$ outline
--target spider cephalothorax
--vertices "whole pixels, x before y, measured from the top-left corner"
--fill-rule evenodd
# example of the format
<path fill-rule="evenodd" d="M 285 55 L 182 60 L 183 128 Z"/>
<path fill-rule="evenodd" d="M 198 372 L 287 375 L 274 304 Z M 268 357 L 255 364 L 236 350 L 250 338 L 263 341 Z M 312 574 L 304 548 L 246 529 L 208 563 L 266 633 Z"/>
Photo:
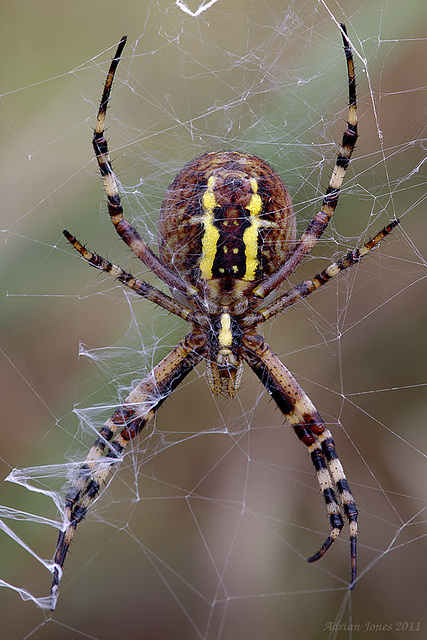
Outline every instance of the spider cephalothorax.
<path fill-rule="evenodd" d="M 264 161 L 255 156 L 233 151 L 209 152 L 190 162 L 179 172 L 166 193 L 159 219 L 159 257 L 149 248 L 133 226 L 125 220 L 104 134 L 104 122 L 113 79 L 126 39 L 122 38 L 107 75 L 93 138 L 93 146 L 107 195 L 110 218 L 119 235 L 141 261 L 169 287 L 172 297 L 88 250 L 66 230 L 63 234 L 90 264 L 113 275 L 139 295 L 188 322 L 191 329 L 187 336 L 139 383 L 101 429 L 98 437 L 73 481 L 65 499 L 64 525 L 59 535 L 54 561 L 51 606 L 55 606 L 64 561 L 75 530 L 102 489 L 112 468 L 119 463 L 125 447 L 144 427 L 164 401 L 198 363 L 204 360 L 212 392 L 233 396 L 238 390 L 245 361 L 273 398 L 286 420 L 309 451 L 329 517 L 330 532 L 319 551 L 307 560 L 311 562 L 320 559 L 343 529 L 345 516 L 349 525 L 352 589 L 356 579 L 357 509 L 331 435 L 317 410 L 294 378 L 256 330 L 257 325 L 281 312 L 320 287 L 343 270 L 355 264 L 384 238 L 399 221 L 394 220 L 362 247 L 354 250 L 316 275 L 274 298 L 277 289 L 304 259 L 326 228 L 336 208 L 340 187 L 357 139 L 356 93 L 353 58 L 345 27 L 341 25 L 347 66 L 349 103 L 348 122 L 321 209 L 316 213 L 299 240 L 295 240 L 295 218 L 289 194 L 278 174 Z"/>

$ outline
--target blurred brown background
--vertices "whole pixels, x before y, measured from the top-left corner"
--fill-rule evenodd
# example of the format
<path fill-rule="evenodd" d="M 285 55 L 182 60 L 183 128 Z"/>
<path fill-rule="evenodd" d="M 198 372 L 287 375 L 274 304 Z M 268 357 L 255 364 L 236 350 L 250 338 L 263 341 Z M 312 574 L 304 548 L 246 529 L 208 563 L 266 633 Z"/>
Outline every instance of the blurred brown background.
<path fill-rule="evenodd" d="M 425 212 L 425 79 L 427 8 L 424 1 L 345 0 L 327 4 L 336 21 L 344 21 L 361 59 L 357 55 L 360 137 L 333 225 L 291 282 L 310 276 L 398 215 L 402 227 L 358 268 L 265 327 L 267 339 L 297 377 L 331 427 L 360 509 L 360 581 L 350 598 L 345 589 L 349 573 L 347 541 L 338 541 L 317 566 L 304 562 L 322 543 L 328 524 L 307 453 L 249 373 L 236 400 L 212 398 L 199 369 L 161 410 L 156 421 L 131 452 L 111 486 L 81 527 L 67 561 L 57 611 L 51 616 L 7 588 L 0 590 L 1 633 L 9 639 L 145 638 L 228 639 L 351 637 L 351 623 L 379 638 L 369 625 L 386 625 L 384 638 L 407 638 L 425 633 L 425 442 L 425 263 L 427 226 Z M 1 164 L 1 479 L 15 468 L 40 467 L 31 481 L 43 490 L 61 489 L 71 466 L 48 478 L 40 465 L 67 464 L 84 457 L 98 427 L 130 387 L 181 338 L 187 327 L 127 293 L 77 259 L 61 236 L 64 227 L 101 254 L 139 275 L 144 273 L 114 233 L 105 213 L 105 199 L 91 151 L 91 132 L 109 60 L 122 33 L 130 37 L 116 80 L 106 126 L 127 216 L 155 246 L 155 225 L 163 194 L 182 164 L 206 150 L 237 148 L 261 155 L 279 171 L 293 196 L 301 231 L 321 203 L 346 117 L 346 75 L 340 35 L 324 3 L 309 1 L 222 0 L 195 20 L 170 2 L 102 2 L 44 3 L 19 1 L 2 5 Z M 50 574 L 5 534 L 0 533 L 0 578 L 39 597 L 48 595 Z M 9 483 L 0 484 L 0 504 L 56 519 L 52 500 Z M 6 520 L 42 558 L 51 559 L 57 535 L 51 526 Z"/>

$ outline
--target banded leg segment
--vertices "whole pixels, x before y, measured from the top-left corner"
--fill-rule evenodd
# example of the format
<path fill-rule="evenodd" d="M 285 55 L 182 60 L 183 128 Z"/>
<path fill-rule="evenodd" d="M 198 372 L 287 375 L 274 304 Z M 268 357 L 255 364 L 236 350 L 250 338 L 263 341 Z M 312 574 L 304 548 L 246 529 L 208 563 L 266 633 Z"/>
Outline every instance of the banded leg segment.
<path fill-rule="evenodd" d="M 98 113 L 92 141 L 93 147 L 108 200 L 108 209 L 111 220 L 118 234 L 140 260 L 152 271 L 169 286 L 189 295 L 193 295 L 197 292 L 195 288 L 186 284 L 180 276 L 164 265 L 139 235 L 137 231 L 129 222 L 124 219 L 122 207 L 115 176 L 112 168 L 107 141 L 104 134 L 105 119 L 115 73 L 127 39 L 124 35 L 119 44 L 114 57 L 111 62 L 105 83 Z"/>
<path fill-rule="evenodd" d="M 190 333 L 184 340 L 177 345 L 129 395 L 122 406 L 118 408 L 99 431 L 99 435 L 73 481 L 65 499 L 65 510 L 66 528 L 59 533 L 54 560 L 55 565 L 51 590 L 51 609 L 55 608 L 58 587 L 62 574 L 62 568 L 76 529 L 105 484 L 112 469 L 118 465 L 125 447 L 145 426 L 166 399 L 202 358 L 205 346 L 202 339 Z"/>
<path fill-rule="evenodd" d="M 351 568 L 351 576 L 350 589 L 354 588 L 357 575 L 357 523 L 358 513 L 354 499 L 346 478 L 343 467 L 338 457 L 332 435 L 329 430 L 325 428 L 323 433 L 318 438 L 327 463 L 330 474 L 337 489 L 342 508 L 349 524 L 349 533 Z M 320 550 L 307 561 L 311 562 L 316 561 L 322 557 L 330 545 L 326 546 L 327 540 Z"/>
<path fill-rule="evenodd" d="M 120 267 L 112 263 L 96 253 L 92 253 L 73 236 L 68 231 L 64 230 L 63 233 L 66 238 L 87 262 L 93 266 L 110 274 L 115 277 L 123 284 L 133 290 L 137 294 L 185 320 L 187 320 L 191 312 L 186 307 L 153 286 L 145 282 L 134 277 Z"/>
<path fill-rule="evenodd" d="M 320 273 L 316 274 L 311 280 L 306 280 L 295 286 L 279 297 L 266 307 L 256 312 L 258 322 L 262 322 L 280 313 L 297 302 L 315 291 L 320 287 L 336 276 L 342 271 L 356 264 L 399 224 L 399 220 L 396 219 L 383 228 L 378 234 L 359 249 L 355 249 L 351 251 L 342 258 L 331 264 Z"/>
<path fill-rule="evenodd" d="M 348 111 L 348 125 L 342 136 L 341 146 L 336 161 L 320 211 L 316 214 L 309 224 L 289 257 L 279 269 L 253 289 L 252 294 L 259 298 L 265 298 L 269 293 L 282 284 L 285 280 L 297 267 L 311 250 L 328 225 L 338 203 L 339 192 L 354 149 L 358 138 L 357 127 L 356 86 L 353 56 L 345 25 L 341 23 L 342 36 L 347 65 L 349 110 Z"/>
<path fill-rule="evenodd" d="M 339 535 L 344 525 L 342 514 L 344 513 L 349 524 L 350 538 L 351 577 L 350 589 L 354 587 L 357 573 L 356 555 L 357 531 L 357 511 L 354 499 L 347 482 L 343 468 L 336 453 L 334 442 L 320 415 L 310 400 L 288 370 L 274 354 L 258 333 L 248 332 L 242 337 L 242 348 L 243 356 L 293 428 L 297 436 L 308 448 L 326 506 L 331 529 L 329 534 L 319 551 L 307 560 L 311 562 L 320 559 Z"/>

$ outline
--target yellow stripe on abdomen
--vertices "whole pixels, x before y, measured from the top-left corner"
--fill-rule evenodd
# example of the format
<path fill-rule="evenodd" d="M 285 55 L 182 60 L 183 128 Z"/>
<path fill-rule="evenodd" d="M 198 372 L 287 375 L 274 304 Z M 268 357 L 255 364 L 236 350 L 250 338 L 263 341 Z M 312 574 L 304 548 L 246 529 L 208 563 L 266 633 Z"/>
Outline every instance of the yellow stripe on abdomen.
<path fill-rule="evenodd" d="M 257 193 L 258 187 L 257 181 L 251 177 L 250 182 L 253 192 L 249 205 L 246 207 L 250 214 L 250 226 L 243 232 L 243 241 L 245 246 L 246 268 L 243 278 L 245 280 L 254 281 L 256 270 L 259 264 L 258 255 L 258 232 L 261 225 L 261 221 L 259 215 L 262 209 L 262 201 L 260 195 Z"/>
<path fill-rule="evenodd" d="M 209 281 L 213 276 L 213 266 L 217 250 L 220 233 L 214 224 L 214 209 L 217 205 L 213 189 L 215 182 L 215 176 L 209 176 L 206 190 L 203 195 L 202 202 L 204 212 L 202 218 L 202 222 L 204 226 L 204 231 L 202 239 L 202 255 L 200 263 L 200 269 L 202 278 Z"/>

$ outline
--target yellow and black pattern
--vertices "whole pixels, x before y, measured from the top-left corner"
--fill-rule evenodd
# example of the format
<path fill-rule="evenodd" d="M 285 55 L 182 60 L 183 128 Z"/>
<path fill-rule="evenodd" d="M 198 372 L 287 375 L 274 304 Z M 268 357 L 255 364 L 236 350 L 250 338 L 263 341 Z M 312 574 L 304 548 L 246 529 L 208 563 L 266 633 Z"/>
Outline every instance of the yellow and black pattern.
<path fill-rule="evenodd" d="M 181 170 L 169 187 L 163 203 L 158 227 L 159 233 L 160 257 L 167 264 L 171 264 L 197 287 L 201 281 L 212 283 L 216 281 L 217 289 L 236 289 L 247 284 L 255 283 L 266 274 L 272 274 L 287 258 L 295 245 L 295 217 L 289 194 L 277 173 L 264 161 L 256 156 L 236 152 L 223 151 L 201 155 L 189 163 Z"/>
<path fill-rule="evenodd" d="M 210 176 L 202 200 L 203 213 L 200 219 L 203 229 L 201 238 L 200 277 L 207 281 L 216 278 L 230 278 L 254 281 L 260 270 L 260 229 L 277 226 L 277 223 L 262 218 L 263 203 L 258 191 L 258 182 L 255 178 L 235 172 L 225 171 L 215 176 Z M 222 203 L 220 206 L 215 191 L 220 191 Z M 217 184 L 222 183 L 222 190 Z"/>
<path fill-rule="evenodd" d="M 330 531 L 320 549 L 308 559 L 311 563 L 321 558 L 340 533 L 346 519 L 349 529 L 351 570 L 349 588 L 355 587 L 357 572 L 357 508 L 331 434 L 311 401 L 290 373 L 256 331 L 257 325 L 279 313 L 315 291 L 344 270 L 356 264 L 396 227 L 398 220 L 392 221 L 371 240 L 330 265 L 310 280 L 306 280 L 270 302 L 262 302 L 266 295 L 275 291 L 302 261 L 324 231 L 337 205 L 339 191 L 357 139 L 356 90 L 353 56 L 345 27 L 341 25 L 347 68 L 349 104 L 348 124 L 322 206 L 297 242 L 291 197 L 278 174 L 260 157 L 236 151 L 222 151 L 203 154 L 185 165 L 172 182 L 164 198 L 159 219 L 159 257 L 149 248 L 133 226 L 125 220 L 104 134 L 104 123 L 115 72 L 126 41 L 122 38 L 107 75 L 93 137 L 93 146 L 107 196 L 110 218 L 118 234 L 133 252 L 173 292 L 171 297 L 87 249 L 66 230 L 64 236 L 88 263 L 112 275 L 133 291 L 189 323 L 192 331 L 136 387 L 100 430 L 98 437 L 73 480 L 65 499 L 63 526 L 59 534 L 52 570 L 52 608 L 55 607 L 64 561 L 77 527 L 119 463 L 128 442 L 137 436 L 165 400 L 200 361 L 205 362 L 208 381 L 214 393 L 233 396 L 238 392 L 245 361 L 265 387 L 300 440 L 308 448 L 329 517 Z"/>

